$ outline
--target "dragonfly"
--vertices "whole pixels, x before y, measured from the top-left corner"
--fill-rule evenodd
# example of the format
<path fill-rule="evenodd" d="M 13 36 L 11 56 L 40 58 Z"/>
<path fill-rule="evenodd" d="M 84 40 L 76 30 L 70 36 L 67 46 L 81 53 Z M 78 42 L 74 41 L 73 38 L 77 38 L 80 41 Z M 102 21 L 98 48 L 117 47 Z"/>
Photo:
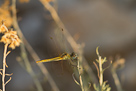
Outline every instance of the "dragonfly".
<path fill-rule="evenodd" d="M 76 55 L 73 51 L 71 54 L 64 52 L 66 53 L 64 53 L 58 57 L 50 58 L 51 59 L 46 59 L 38 61 L 36 61 L 36 63 L 45 62 L 59 61 L 62 60 L 77 60 L 78 58 L 77 53 Z M 73 63 L 72 62 L 72 64 L 73 64 Z"/>
<path fill-rule="evenodd" d="M 50 58 L 50 59 L 44 59 L 44 60 L 36 61 L 36 63 L 40 63 L 40 62 L 53 62 L 53 61 L 70 60 L 69 62 L 70 62 L 70 64 L 74 66 L 75 65 L 74 62 L 73 62 L 74 60 L 78 60 L 78 57 L 77 54 L 75 54 L 73 51 L 72 53 L 67 53 L 67 52 L 65 52 L 59 56 L 58 57 Z M 61 34 L 58 34 L 58 37 L 60 37 L 60 35 L 62 35 L 61 37 L 63 37 L 59 41 L 61 40 L 61 42 L 63 42 L 63 45 L 65 41 L 63 41 L 62 39 L 64 39 L 64 36 L 62 35 L 62 32 L 63 32 L 63 28 L 62 31 L 60 32 Z M 55 43 L 54 39 L 52 37 L 49 38 L 54 41 L 54 42 Z M 62 48 L 66 49 L 64 47 L 64 44 Z M 58 48 L 55 48 L 58 49 Z M 56 45 L 56 44 L 55 45 Z"/>

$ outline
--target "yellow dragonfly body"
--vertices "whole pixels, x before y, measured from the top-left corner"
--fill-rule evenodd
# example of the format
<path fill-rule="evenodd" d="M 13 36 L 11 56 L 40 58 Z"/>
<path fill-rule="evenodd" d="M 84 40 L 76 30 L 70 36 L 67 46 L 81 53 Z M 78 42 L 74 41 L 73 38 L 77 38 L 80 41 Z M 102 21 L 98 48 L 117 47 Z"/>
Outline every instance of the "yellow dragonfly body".
<path fill-rule="evenodd" d="M 71 54 L 65 53 L 64 53 L 58 57 L 53 58 L 49 59 L 39 60 L 41 61 L 36 61 L 36 63 L 43 62 L 50 62 L 54 61 L 67 60 L 77 60 L 78 56 L 77 58 L 77 53 L 76 55 L 73 51 Z"/>

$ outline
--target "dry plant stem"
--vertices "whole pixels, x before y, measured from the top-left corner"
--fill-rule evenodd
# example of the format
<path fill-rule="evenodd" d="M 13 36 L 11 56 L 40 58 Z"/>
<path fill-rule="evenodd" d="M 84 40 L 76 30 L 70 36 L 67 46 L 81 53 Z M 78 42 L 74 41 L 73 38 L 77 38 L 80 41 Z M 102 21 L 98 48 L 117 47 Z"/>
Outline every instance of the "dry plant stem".
<path fill-rule="evenodd" d="M 58 27 L 63 29 L 64 31 L 63 30 L 64 35 L 69 43 L 70 43 L 71 46 L 76 53 L 79 54 L 78 44 L 77 44 L 73 38 L 69 33 L 65 27 L 63 23 L 60 19 L 57 13 L 53 7 L 45 0 L 40 0 L 40 1 L 44 6 L 51 14 L 52 17 L 58 26 Z M 83 60 L 84 60 L 83 64 L 84 68 L 86 71 L 90 76 L 88 77 L 91 77 L 91 81 L 94 83 L 98 83 L 97 79 L 93 72 L 91 68 L 88 64 L 85 58 L 84 57 L 83 55 Z"/>
<path fill-rule="evenodd" d="M 36 86 L 38 91 L 43 91 L 43 89 L 40 83 L 33 70 L 32 69 L 31 65 L 28 59 L 25 47 L 23 43 L 20 45 L 21 49 L 21 55 L 24 61 L 26 68 L 27 72 L 30 74 L 33 79 L 34 82 Z M 14 21 L 17 21 L 16 14 L 16 0 L 12 0 L 12 4 L 13 18 L 13 22 L 14 20 L 13 25 L 16 30 L 19 29 L 18 24 L 18 23 Z M 22 40 L 22 37 L 20 37 L 21 39 Z M 23 42 L 24 41 L 22 41 L 22 42 Z"/>
<path fill-rule="evenodd" d="M 116 86 L 117 87 L 117 91 L 123 91 L 122 86 L 121 88 L 121 84 L 118 77 L 116 73 L 116 71 L 113 67 L 111 73 L 112 71 L 112 75 Z"/>
<path fill-rule="evenodd" d="M 96 63 L 94 61 L 93 64 L 94 64 L 96 68 L 98 73 L 97 72 L 98 76 L 99 80 L 100 79 L 99 75 L 100 77 L 99 73 L 99 69 Z"/>
<path fill-rule="evenodd" d="M 19 36 L 23 42 L 24 42 L 27 49 L 31 55 L 34 60 L 36 61 L 40 59 L 34 50 L 31 46 L 27 41 L 23 35 L 23 33 L 22 33 L 20 28 L 19 27 L 18 23 L 17 22 L 16 11 L 15 4 L 15 0 L 13 0 L 14 2 L 13 8 L 14 6 L 13 11 L 13 18 L 14 22 L 13 20 L 14 24 L 14 27 L 17 29 Z M 47 69 L 43 64 L 44 63 L 40 63 L 36 64 L 38 65 L 42 72 L 46 77 L 51 86 L 53 90 L 54 91 L 59 91 L 58 87 L 57 86 L 51 76 Z"/>
<path fill-rule="evenodd" d="M 83 83 L 83 78 L 82 77 L 83 73 L 82 60 L 83 60 L 82 57 L 82 49 L 80 49 L 79 53 L 80 51 L 78 62 L 78 70 L 79 76 L 80 86 L 82 90 L 83 91 L 85 91 Z M 80 45 L 79 44 L 79 46 L 80 46 Z"/>
<path fill-rule="evenodd" d="M 25 48 L 23 44 L 19 45 L 21 46 L 21 55 L 24 61 L 26 68 L 26 70 L 30 75 L 33 79 L 34 82 L 36 86 L 38 91 L 44 91 L 41 84 L 40 83 L 37 77 L 36 76 L 36 75 L 32 69 L 31 65 L 28 59 L 27 54 Z"/>
<path fill-rule="evenodd" d="M 103 72 L 102 63 L 101 56 L 99 56 L 99 64 L 100 76 L 99 81 L 100 87 L 102 90 L 103 78 Z"/>
<path fill-rule="evenodd" d="M 9 80 L 5 83 L 5 85 L 9 83 L 10 82 L 12 78 L 10 76 Z"/>
<path fill-rule="evenodd" d="M 3 71 L 2 76 L 2 85 L 3 89 L 2 87 L 3 90 L 1 91 L 5 91 L 5 77 L 6 65 L 6 55 L 8 44 L 5 44 L 4 48 L 3 61 L 3 69 L 2 73 Z"/>
<path fill-rule="evenodd" d="M 42 72 L 46 77 L 51 86 L 53 90 L 54 91 L 60 91 L 56 84 L 52 78 L 46 67 L 42 64 L 44 63 L 39 63 L 36 65 L 38 65 Z M 24 41 L 27 46 L 26 47 L 27 49 L 30 53 L 33 59 L 36 61 L 40 59 L 34 50 L 27 41 L 28 40 L 24 40 Z"/>

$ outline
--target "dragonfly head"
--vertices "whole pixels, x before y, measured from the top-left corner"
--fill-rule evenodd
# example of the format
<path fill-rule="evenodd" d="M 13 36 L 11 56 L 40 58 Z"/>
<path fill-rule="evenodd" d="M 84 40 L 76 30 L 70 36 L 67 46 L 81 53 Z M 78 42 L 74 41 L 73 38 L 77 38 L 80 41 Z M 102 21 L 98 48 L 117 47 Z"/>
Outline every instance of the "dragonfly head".
<path fill-rule="evenodd" d="M 73 51 L 70 55 L 71 59 L 73 60 L 77 60 L 78 58 L 77 53 L 76 55 Z"/>

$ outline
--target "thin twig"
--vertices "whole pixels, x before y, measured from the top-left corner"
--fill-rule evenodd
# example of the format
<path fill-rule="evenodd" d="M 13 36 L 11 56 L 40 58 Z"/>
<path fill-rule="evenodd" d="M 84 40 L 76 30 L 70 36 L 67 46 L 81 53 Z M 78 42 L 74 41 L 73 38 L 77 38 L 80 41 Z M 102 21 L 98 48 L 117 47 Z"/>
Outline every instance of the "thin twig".
<path fill-rule="evenodd" d="M 8 81 L 6 81 L 5 85 L 9 83 L 10 82 L 12 78 L 10 77 Z"/>
<path fill-rule="evenodd" d="M 74 74 L 73 72 L 72 76 L 76 84 L 80 86 L 80 83 L 75 79 Z"/>
<path fill-rule="evenodd" d="M 79 44 L 80 52 L 79 50 L 80 54 L 79 52 L 78 66 L 78 70 L 79 76 L 80 86 L 82 90 L 83 91 L 85 91 L 83 83 L 83 79 L 82 74 L 83 76 L 83 71 L 82 60 L 83 62 L 82 55 L 82 48 Z"/>
<path fill-rule="evenodd" d="M 34 82 L 36 86 L 38 91 L 43 91 L 43 89 L 38 79 L 35 75 L 34 71 L 33 71 L 30 63 L 28 59 L 25 47 L 23 43 L 20 45 L 21 51 L 21 55 L 24 61 L 26 68 L 27 72 L 30 74 L 33 79 Z M 16 30 L 19 30 L 17 29 L 21 30 L 20 29 L 18 25 L 17 21 L 16 12 L 16 0 L 12 0 L 12 5 L 13 19 L 13 25 Z M 19 32 L 20 39 L 23 40 L 23 38 Z M 23 41 L 22 40 L 22 42 L 23 42 Z"/>
<path fill-rule="evenodd" d="M 96 63 L 94 61 L 93 63 L 95 66 L 97 70 L 98 74 L 98 77 L 100 80 L 99 69 Z"/>
<path fill-rule="evenodd" d="M 78 55 L 79 53 L 78 44 L 76 42 L 70 34 L 65 27 L 63 23 L 59 17 L 55 9 L 45 0 L 40 0 L 40 1 L 46 9 L 50 12 L 52 17 L 58 26 L 59 28 L 63 29 L 63 32 L 65 37 L 73 49 Z M 89 75 L 91 75 L 88 77 L 92 77 L 90 78 L 93 83 L 98 83 L 98 81 L 91 68 L 88 64 L 85 58 L 84 57 L 83 55 L 83 61 L 84 59 L 83 66 L 84 68 L 88 74 Z"/>
<path fill-rule="evenodd" d="M 11 51 L 8 51 L 6 54 L 7 57 L 8 55 Z M 5 65 L 8 69 L 8 66 L 6 62 L 5 61 Z"/>
<path fill-rule="evenodd" d="M 14 15 L 13 15 L 15 19 L 13 20 L 16 20 L 12 22 L 14 22 L 14 26 L 15 26 L 17 31 L 18 31 L 19 36 L 22 40 L 25 45 L 25 46 L 30 54 L 31 54 L 32 58 L 36 61 L 40 59 L 34 50 L 31 46 L 27 41 L 24 36 L 20 28 L 19 27 L 18 23 L 17 22 L 16 11 L 16 7 L 14 10 L 13 8 Z M 47 79 L 54 91 L 59 91 L 58 87 L 57 86 L 51 76 L 47 69 L 43 64 L 44 63 L 39 63 L 36 65 L 38 65 L 42 72 L 46 77 Z"/>
<path fill-rule="evenodd" d="M 4 48 L 3 59 L 3 65 L 2 78 L 2 86 L 3 88 L 2 87 L 3 91 L 5 91 L 5 77 L 6 65 L 6 55 L 8 44 L 5 44 Z"/>
<path fill-rule="evenodd" d="M 12 52 L 10 51 L 8 51 L 6 55 L 7 56 Z"/>
<path fill-rule="evenodd" d="M 6 76 L 10 76 L 14 74 L 12 73 L 10 74 L 5 74 Z"/>
<path fill-rule="evenodd" d="M 116 86 L 117 87 L 117 91 L 123 91 L 121 85 L 121 84 L 118 77 L 116 72 L 114 68 L 112 68 L 112 72 L 111 70 L 113 78 Z"/>
<path fill-rule="evenodd" d="M 119 59 L 117 60 L 112 64 L 111 71 L 115 84 L 117 88 L 117 91 L 123 91 L 122 87 L 116 72 L 117 71 L 117 67 L 120 65 L 124 65 L 125 61 L 124 59 Z"/>
<path fill-rule="evenodd" d="M 1 70 L 2 72 L 3 70 L 4 69 L 0 69 L 0 74 L 1 76 L 2 74 Z"/>
<path fill-rule="evenodd" d="M 2 72 L 0 72 L 0 75 L 2 75 Z"/>
<path fill-rule="evenodd" d="M 100 87 L 102 90 L 103 78 L 103 74 L 102 61 L 101 56 L 99 56 L 99 66 L 100 76 L 99 81 Z"/>

